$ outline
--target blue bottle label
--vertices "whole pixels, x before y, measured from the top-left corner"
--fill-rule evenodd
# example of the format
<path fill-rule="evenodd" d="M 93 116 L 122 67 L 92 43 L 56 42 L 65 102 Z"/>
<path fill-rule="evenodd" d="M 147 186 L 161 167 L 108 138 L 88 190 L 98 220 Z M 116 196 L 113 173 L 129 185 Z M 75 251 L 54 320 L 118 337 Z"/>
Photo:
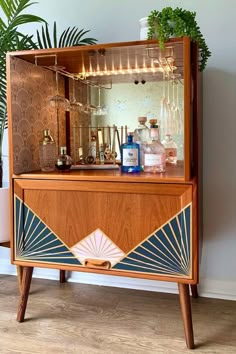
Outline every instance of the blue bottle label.
<path fill-rule="evenodd" d="M 123 161 L 122 165 L 125 166 L 131 167 L 132 166 L 138 166 L 138 149 L 136 148 L 132 149 L 123 149 Z"/>

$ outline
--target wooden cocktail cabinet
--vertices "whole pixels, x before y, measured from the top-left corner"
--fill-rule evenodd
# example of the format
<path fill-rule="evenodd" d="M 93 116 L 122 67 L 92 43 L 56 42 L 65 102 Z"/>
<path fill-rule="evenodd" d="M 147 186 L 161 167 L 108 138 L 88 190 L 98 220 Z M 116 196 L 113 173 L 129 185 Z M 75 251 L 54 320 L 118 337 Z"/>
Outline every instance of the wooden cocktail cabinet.
<path fill-rule="evenodd" d="M 33 267 L 40 267 L 174 282 L 178 283 L 187 347 L 194 347 L 189 288 L 196 297 L 196 286 L 198 282 L 199 185 L 200 177 L 200 148 L 201 124 L 199 110 L 199 99 L 198 50 L 189 37 L 169 40 L 164 50 L 160 49 L 157 41 L 140 41 L 54 49 L 14 52 L 7 55 L 8 100 L 12 230 L 11 240 L 13 264 L 23 267 L 22 289 L 17 316 L 19 322 L 24 320 Z M 148 120 L 156 117 L 162 141 L 166 133 L 171 133 L 177 145 L 177 163 L 167 165 L 165 173 L 120 173 L 120 145 L 126 141 L 127 133 L 134 130 L 138 124 L 137 119 L 144 115 Z M 46 172 L 40 169 L 39 154 L 39 145 L 45 129 L 49 129 L 55 141 L 58 153 L 61 146 L 65 146 L 74 163 L 70 170 Z"/>

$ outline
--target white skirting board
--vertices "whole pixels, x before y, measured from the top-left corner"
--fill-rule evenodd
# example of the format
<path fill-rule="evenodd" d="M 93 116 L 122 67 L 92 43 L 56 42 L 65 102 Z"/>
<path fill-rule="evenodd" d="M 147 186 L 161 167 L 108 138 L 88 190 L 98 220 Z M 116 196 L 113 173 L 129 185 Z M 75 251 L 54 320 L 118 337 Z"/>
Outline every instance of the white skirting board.
<path fill-rule="evenodd" d="M 80 272 L 71 272 L 67 282 L 72 282 L 97 285 L 102 286 L 108 286 L 141 290 L 169 293 L 178 293 L 177 287 L 176 283 L 137 279 L 131 278 L 96 274 Z M 236 300 L 236 281 L 212 280 L 201 277 L 199 287 L 199 295 L 203 297 L 214 298 L 229 300 Z M 16 275 L 16 270 L 15 266 L 11 265 L 9 261 L 9 249 L 0 248 L 0 274 Z M 36 278 L 41 278 L 55 280 L 59 280 L 59 271 L 51 269 L 35 268 L 33 275 Z"/>

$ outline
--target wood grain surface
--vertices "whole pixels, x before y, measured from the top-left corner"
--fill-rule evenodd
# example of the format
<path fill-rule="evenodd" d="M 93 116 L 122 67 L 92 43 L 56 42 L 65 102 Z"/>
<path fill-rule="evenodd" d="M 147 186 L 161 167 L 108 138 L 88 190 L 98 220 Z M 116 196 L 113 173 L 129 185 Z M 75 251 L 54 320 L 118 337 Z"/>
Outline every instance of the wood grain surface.
<path fill-rule="evenodd" d="M 26 180 L 17 179 L 14 184 L 16 195 L 23 196 L 23 201 L 36 215 L 43 222 L 69 247 L 71 247 L 98 229 L 110 238 L 123 252 L 128 253 L 175 216 L 192 201 L 192 184 L 177 184 L 173 185 L 153 183 L 104 182 L 70 181 L 48 181 Z M 151 278 L 157 279 L 158 275 L 129 272 L 122 269 L 128 276 Z M 15 264 L 23 265 L 24 261 L 31 262 L 27 266 L 34 266 L 32 259 L 16 259 Z M 187 282 L 197 283 L 191 272 L 186 275 Z M 64 263 L 60 262 L 50 266 L 60 269 L 70 269 L 64 267 Z M 163 274 L 158 277 L 167 280 L 168 274 Z M 40 267 L 45 265 L 39 259 L 37 263 Z M 112 269 L 112 273 L 118 275 L 120 271 Z M 96 270 L 101 273 L 108 272 L 103 270 Z M 78 268 L 82 271 L 90 271 L 86 269 Z M 176 281 L 171 273 L 172 281 Z M 51 263 L 47 262 L 49 268 Z M 178 282 L 181 277 L 178 276 Z M 71 269 L 75 269 L 74 265 Z"/>
<path fill-rule="evenodd" d="M 25 322 L 19 324 L 16 320 L 16 315 L 18 299 L 18 286 L 16 277 L 0 275 L 0 354 L 101 354 L 123 353 L 128 354 L 174 354 L 191 353 L 186 347 L 178 296 L 175 295 L 99 286 L 70 283 L 60 284 L 56 281 L 33 279 L 28 304 Z M 236 354 L 236 302 L 201 298 L 192 300 L 195 346 L 194 353 L 203 354 Z"/>
<path fill-rule="evenodd" d="M 125 252 L 128 252 L 175 215 L 192 200 L 192 190 L 191 185 L 175 185 L 175 186 L 152 184 L 108 183 L 99 182 L 91 183 L 85 181 L 80 183 L 72 182 L 60 182 L 51 184 L 49 181 L 41 182 L 40 187 L 38 181 L 31 181 L 28 186 L 26 185 L 24 191 L 24 201 L 29 208 L 70 247 L 94 231 L 99 228 L 119 247 Z M 18 180 L 14 186 L 23 186 L 22 181 Z"/>

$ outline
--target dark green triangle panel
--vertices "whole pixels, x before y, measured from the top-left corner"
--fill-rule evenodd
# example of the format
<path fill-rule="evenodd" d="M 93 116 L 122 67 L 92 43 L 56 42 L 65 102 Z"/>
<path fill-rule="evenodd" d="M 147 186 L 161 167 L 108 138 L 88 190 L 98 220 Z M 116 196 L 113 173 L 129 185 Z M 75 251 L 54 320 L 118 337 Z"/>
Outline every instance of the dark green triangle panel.
<path fill-rule="evenodd" d="M 79 261 L 67 247 L 47 226 L 34 212 L 25 205 L 22 202 L 19 198 L 15 196 L 15 230 L 16 252 L 16 259 L 50 263 L 56 263 L 70 265 L 82 265 Z"/>
<path fill-rule="evenodd" d="M 191 205 L 188 206 L 182 210 L 178 214 L 147 238 L 113 267 L 112 269 L 150 274 L 156 274 L 174 276 L 190 276 L 190 256 L 191 252 L 190 248 L 191 242 L 191 230 L 190 226 L 191 222 Z"/>

